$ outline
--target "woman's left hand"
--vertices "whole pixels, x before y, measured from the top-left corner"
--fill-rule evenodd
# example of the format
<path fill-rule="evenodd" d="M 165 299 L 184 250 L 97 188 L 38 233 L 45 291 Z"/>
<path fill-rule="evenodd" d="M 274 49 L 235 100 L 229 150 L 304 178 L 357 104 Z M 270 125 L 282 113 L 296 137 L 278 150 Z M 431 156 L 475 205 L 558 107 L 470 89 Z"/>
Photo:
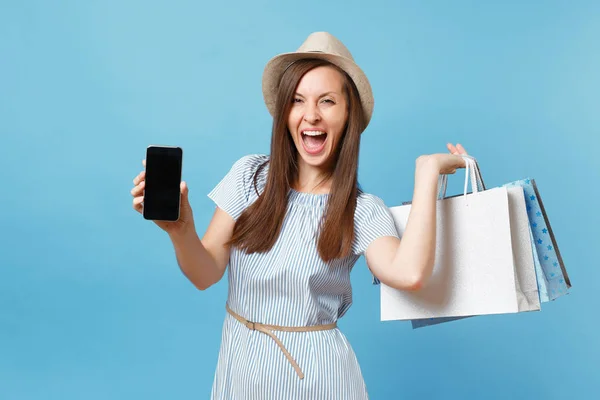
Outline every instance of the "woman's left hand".
<path fill-rule="evenodd" d="M 451 154 L 446 154 L 444 153 L 421 156 L 417 159 L 417 169 L 426 169 L 428 170 L 433 169 L 436 174 L 454 174 L 458 168 L 462 168 L 466 167 L 464 159 L 460 155 L 467 155 L 467 152 L 461 144 L 454 145 L 448 142 L 447 147 Z"/>

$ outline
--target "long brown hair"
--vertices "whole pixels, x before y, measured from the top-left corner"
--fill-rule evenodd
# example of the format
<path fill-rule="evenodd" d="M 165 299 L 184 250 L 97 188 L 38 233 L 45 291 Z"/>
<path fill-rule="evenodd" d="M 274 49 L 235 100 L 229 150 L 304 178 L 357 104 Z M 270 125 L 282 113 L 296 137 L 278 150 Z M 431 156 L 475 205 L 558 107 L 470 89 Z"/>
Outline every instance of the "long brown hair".
<path fill-rule="evenodd" d="M 298 174 L 297 150 L 287 126 L 287 122 L 295 92 L 301 79 L 308 71 L 321 66 L 331 66 L 340 71 L 344 78 L 343 87 L 348 109 L 348 118 L 339 146 L 334 153 L 333 168 L 329 173 L 332 183 L 324 218 L 321 223 L 317 248 L 321 258 L 326 262 L 349 255 L 354 238 L 354 215 L 359 188 L 357 177 L 360 136 L 366 125 L 364 113 L 359 98 L 358 91 L 354 83 L 346 73 L 327 61 L 316 59 L 304 59 L 294 63 L 286 70 L 281 79 L 276 104 L 276 111 L 273 121 L 269 170 L 264 190 L 254 203 L 245 210 L 236 222 L 232 237 L 228 244 L 233 245 L 250 253 L 265 252 L 271 249 L 279 236 L 288 204 L 288 193 Z M 254 177 L 255 191 L 257 176 L 267 163 L 263 163 Z"/>

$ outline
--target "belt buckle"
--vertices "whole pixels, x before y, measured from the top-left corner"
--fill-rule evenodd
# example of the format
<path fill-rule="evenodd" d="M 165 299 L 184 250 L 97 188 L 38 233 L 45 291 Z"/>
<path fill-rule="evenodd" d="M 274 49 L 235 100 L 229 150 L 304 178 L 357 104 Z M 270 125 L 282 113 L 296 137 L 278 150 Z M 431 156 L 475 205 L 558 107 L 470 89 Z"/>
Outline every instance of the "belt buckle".
<path fill-rule="evenodd" d="M 252 330 L 256 330 L 255 325 L 255 323 L 251 321 L 247 321 L 245 324 L 248 329 Z"/>

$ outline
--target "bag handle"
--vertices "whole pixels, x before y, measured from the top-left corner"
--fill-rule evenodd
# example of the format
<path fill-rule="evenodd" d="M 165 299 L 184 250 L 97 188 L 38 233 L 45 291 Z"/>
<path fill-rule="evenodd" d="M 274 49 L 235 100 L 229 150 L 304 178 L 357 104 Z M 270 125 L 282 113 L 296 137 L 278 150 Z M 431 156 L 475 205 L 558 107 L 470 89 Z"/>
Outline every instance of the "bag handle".
<path fill-rule="evenodd" d="M 474 157 L 467 155 L 460 155 L 465 161 L 465 176 L 464 191 L 463 195 L 466 196 L 469 182 L 470 180 L 471 184 L 472 192 L 475 193 L 486 190 L 477 161 Z M 444 199 L 446 196 L 448 174 L 441 174 L 438 180 L 438 199 Z"/>

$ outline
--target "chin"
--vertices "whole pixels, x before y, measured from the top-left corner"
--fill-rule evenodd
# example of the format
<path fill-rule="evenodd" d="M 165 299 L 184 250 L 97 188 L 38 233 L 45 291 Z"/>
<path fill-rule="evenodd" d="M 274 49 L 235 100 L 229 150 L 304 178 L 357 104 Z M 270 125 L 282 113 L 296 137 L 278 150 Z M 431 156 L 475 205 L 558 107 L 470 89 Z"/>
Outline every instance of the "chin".
<path fill-rule="evenodd" d="M 329 149 L 325 149 L 318 154 L 311 154 L 306 152 L 303 148 L 299 150 L 299 154 L 305 164 L 314 167 L 323 168 L 328 165 L 332 158 L 332 154 Z"/>
<path fill-rule="evenodd" d="M 306 164 L 314 167 L 318 167 L 325 166 L 328 160 L 328 156 L 324 155 L 315 156 L 311 155 L 307 155 L 306 153 L 301 152 L 300 155 L 304 163 Z"/>

